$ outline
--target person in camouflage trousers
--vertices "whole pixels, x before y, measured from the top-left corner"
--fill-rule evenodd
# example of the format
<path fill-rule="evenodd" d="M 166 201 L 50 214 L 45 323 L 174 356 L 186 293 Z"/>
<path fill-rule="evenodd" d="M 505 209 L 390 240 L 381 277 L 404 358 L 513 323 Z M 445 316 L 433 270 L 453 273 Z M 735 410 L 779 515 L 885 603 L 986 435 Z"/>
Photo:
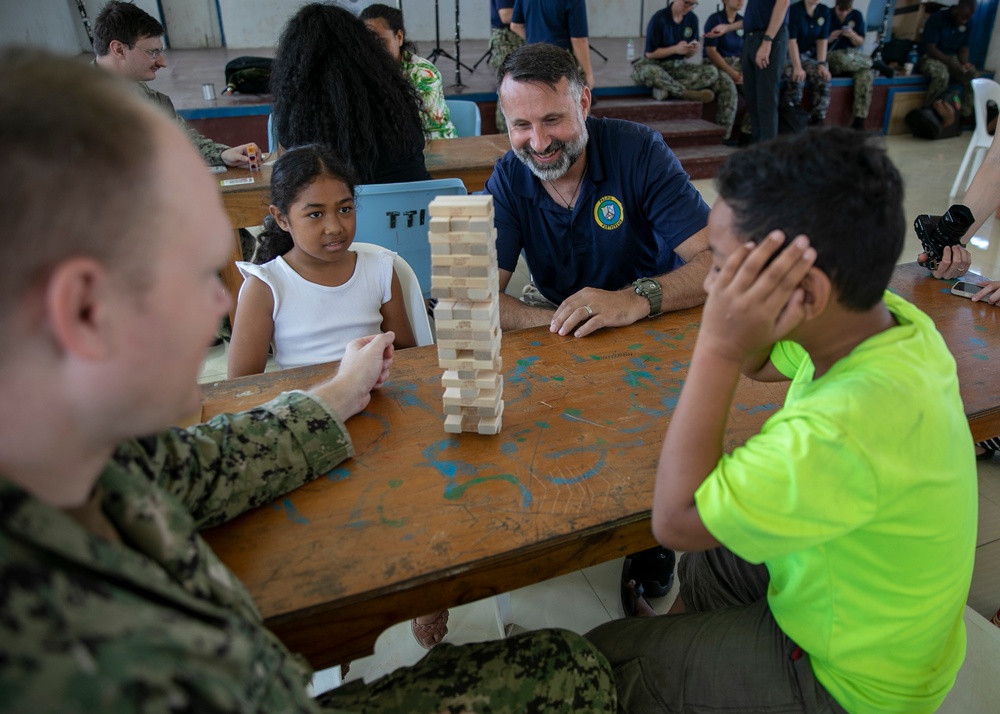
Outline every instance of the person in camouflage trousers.
<path fill-rule="evenodd" d="M 307 692 L 311 670 L 266 628 L 248 591 L 198 533 L 324 475 L 355 452 L 344 421 L 367 407 L 373 389 L 386 382 L 392 359 L 392 332 L 352 341 L 334 377 L 307 392 L 292 391 L 246 413 L 222 415 L 189 429 L 165 428 L 201 406 L 197 378 L 209 338 L 230 302 L 216 274 L 230 254 L 231 233 L 212 178 L 177 125 L 106 74 L 38 49 L 0 50 L 0 146 L 7 168 L 20 178 L 0 195 L 8 253 L 19 258 L 3 267 L 0 324 L 7 338 L 0 360 L 0 613 L 0 708 L 12 714 L 58 712 L 436 712 L 615 711 L 617 697 L 607 660 L 573 632 L 550 630 L 464 647 L 441 646 L 422 661 L 370 684 L 354 683 L 312 699 Z"/>
<path fill-rule="evenodd" d="M 491 34 L 489 42 L 489 65 L 496 72 L 509 54 L 525 44 L 525 40 L 509 28 L 514 0 L 491 0 Z M 507 128 L 498 97 L 495 116 L 498 133 L 506 133 Z"/>
<path fill-rule="evenodd" d="M 811 89 L 811 106 L 809 125 L 823 124 L 829 106 L 831 74 L 827 55 L 830 26 L 830 9 L 816 0 L 800 0 L 791 5 L 788 12 L 789 41 L 788 50 L 788 61 L 784 67 L 785 90 L 783 96 L 785 103 L 797 107 L 802 103 L 805 84 L 808 83 Z"/>
<path fill-rule="evenodd" d="M 724 127 L 726 139 L 730 136 L 737 106 L 736 88 L 732 79 L 709 64 L 693 64 L 685 60 L 701 51 L 698 39 L 698 19 L 691 11 L 697 3 L 692 0 L 675 0 L 670 5 L 654 14 L 649 23 L 644 56 L 633 67 L 631 78 L 634 83 L 653 89 L 653 99 L 662 100 L 673 97 L 706 103 L 717 99 L 717 123 Z"/>
<path fill-rule="evenodd" d="M 834 76 L 851 76 L 853 80 L 853 128 L 863 129 L 869 110 L 873 94 L 874 74 L 872 58 L 860 51 L 864 41 L 866 24 L 859 10 L 853 10 L 853 0 L 838 0 L 830 16 L 830 33 L 828 39 L 828 56 L 830 73 Z"/>
<path fill-rule="evenodd" d="M 971 81 L 978 76 L 977 68 L 969 60 L 969 44 L 971 32 L 971 22 L 976 10 L 976 0 L 960 0 L 956 5 L 940 9 L 927 18 L 921 33 L 920 46 L 921 55 L 918 60 L 916 70 L 930 78 L 926 96 L 928 106 L 954 81 L 962 85 L 961 113 L 964 118 L 974 114 L 974 97 Z"/>
<path fill-rule="evenodd" d="M 103 6 L 94 23 L 94 45 L 96 57 L 92 64 L 134 83 L 139 94 L 156 105 L 181 126 L 205 162 L 210 165 L 248 166 L 248 144 L 232 147 L 209 139 L 187 125 L 177 112 L 168 96 L 149 87 L 146 82 L 154 79 L 158 70 L 167 66 L 161 38 L 164 33 L 162 24 L 146 12 L 129 2 L 112 0 Z"/>

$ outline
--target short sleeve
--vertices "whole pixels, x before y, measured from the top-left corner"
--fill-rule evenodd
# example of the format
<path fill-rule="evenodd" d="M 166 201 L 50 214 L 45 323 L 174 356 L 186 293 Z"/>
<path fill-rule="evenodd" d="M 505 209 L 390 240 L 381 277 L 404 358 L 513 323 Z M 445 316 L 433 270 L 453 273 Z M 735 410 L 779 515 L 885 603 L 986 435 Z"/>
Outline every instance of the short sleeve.
<path fill-rule="evenodd" d="M 770 361 L 779 372 L 790 379 L 796 375 L 803 362 L 808 359 L 808 355 L 805 350 L 799 344 L 789 341 L 783 341 L 775 344 L 772 349 L 770 356 Z"/>
<path fill-rule="evenodd" d="M 587 10 L 585 0 L 575 0 L 569 10 L 569 36 L 572 38 L 585 38 L 589 36 L 587 17 Z"/>

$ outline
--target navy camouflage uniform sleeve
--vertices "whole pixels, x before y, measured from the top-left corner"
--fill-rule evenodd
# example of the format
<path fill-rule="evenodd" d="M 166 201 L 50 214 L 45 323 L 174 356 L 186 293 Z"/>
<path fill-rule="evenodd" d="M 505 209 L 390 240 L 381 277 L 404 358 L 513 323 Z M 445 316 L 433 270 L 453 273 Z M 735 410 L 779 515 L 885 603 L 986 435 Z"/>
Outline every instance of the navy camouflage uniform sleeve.
<path fill-rule="evenodd" d="M 147 439 L 136 439 L 122 445 L 113 457 L 117 463 L 128 468 L 141 468 L 144 476 L 181 501 L 194 517 L 199 529 L 225 522 L 250 509 L 264 504 L 326 473 L 355 453 L 349 435 L 341 419 L 315 399 L 301 392 L 288 392 L 257 408 L 237 414 L 218 415 L 207 423 L 186 429 L 174 429 Z"/>

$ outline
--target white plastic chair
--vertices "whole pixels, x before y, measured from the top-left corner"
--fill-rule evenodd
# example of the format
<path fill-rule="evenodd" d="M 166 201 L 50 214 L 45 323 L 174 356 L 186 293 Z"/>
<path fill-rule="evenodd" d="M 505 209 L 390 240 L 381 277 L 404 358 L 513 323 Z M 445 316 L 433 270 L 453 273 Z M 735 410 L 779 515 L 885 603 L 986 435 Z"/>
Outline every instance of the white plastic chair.
<path fill-rule="evenodd" d="M 477 104 L 471 101 L 446 99 L 445 102 L 449 109 L 451 121 L 459 137 L 481 136 L 481 114 Z"/>
<path fill-rule="evenodd" d="M 992 80 L 983 78 L 972 79 L 972 84 L 974 96 L 974 108 L 976 125 L 949 195 L 950 199 L 956 197 L 964 176 L 965 178 L 964 187 L 961 192 L 964 194 L 981 165 L 985 155 L 993 140 L 993 136 L 987 133 L 987 103 L 992 100 L 1000 109 L 1000 84 Z M 970 167 L 970 159 L 972 158 L 971 167 L 966 178 L 966 169 Z"/>
<path fill-rule="evenodd" d="M 421 288 L 414 272 L 404 258 L 397 254 L 394 259 L 394 269 L 400 280 L 406 312 L 415 338 L 417 346 L 421 346 L 435 344 L 428 315 Z M 350 249 L 356 252 L 376 252 L 384 248 L 374 244 L 354 241 Z"/>

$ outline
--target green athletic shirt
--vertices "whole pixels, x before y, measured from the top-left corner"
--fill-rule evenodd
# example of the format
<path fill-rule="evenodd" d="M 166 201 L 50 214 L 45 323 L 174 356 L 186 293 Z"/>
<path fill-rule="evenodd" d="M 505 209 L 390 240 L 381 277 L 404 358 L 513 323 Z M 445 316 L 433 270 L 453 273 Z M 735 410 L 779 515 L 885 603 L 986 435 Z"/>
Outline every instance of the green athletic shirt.
<path fill-rule="evenodd" d="M 698 511 L 706 527 L 723 545 L 750 562 L 766 564 L 770 575 L 768 604 L 782 631 L 808 653 L 817 679 L 850 712 L 933 712 L 947 695 L 964 658 L 966 639 L 963 614 L 972 574 L 977 528 L 977 476 L 971 435 L 961 401 L 954 360 L 930 318 L 908 302 L 887 292 L 883 299 L 899 324 L 864 341 L 820 378 L 813 380 L 814 366 L 804 348 L 792 342 L 777 343 L 771 353 L 772 363 L 792 380 L 784 406 L 767 421 L 759 433 L 721 461 L 695 494 Z"/>

